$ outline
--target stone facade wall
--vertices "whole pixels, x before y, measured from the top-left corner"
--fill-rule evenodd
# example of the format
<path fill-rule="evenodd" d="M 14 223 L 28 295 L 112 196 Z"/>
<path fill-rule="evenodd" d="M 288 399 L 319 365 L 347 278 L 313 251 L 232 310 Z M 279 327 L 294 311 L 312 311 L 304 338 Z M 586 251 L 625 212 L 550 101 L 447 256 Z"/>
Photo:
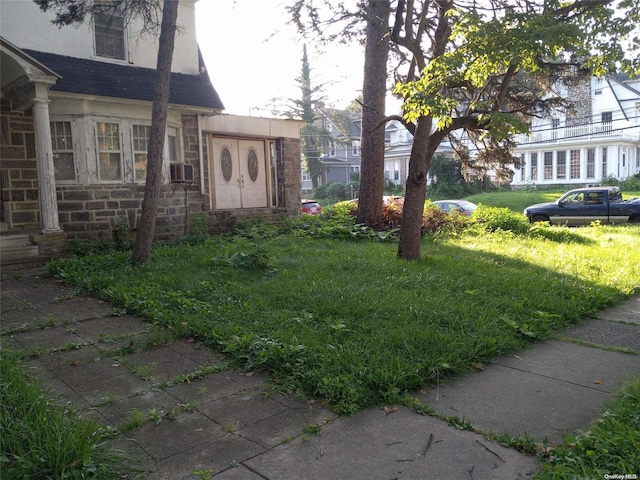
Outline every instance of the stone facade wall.
<path fill-rule="evenodd" d="M 571 126 L 584 124 L 590 121 L 592 114 L 591 85 L 591 79 L 588 75 L 577 79 L 568 85 L 568 93 L 567 98 L 571 99 L 572 104 L 566 116 L 566 126 Z"/>
<path fill-rule="evenodd" d="M 33 120 L 30 113 L 12 111 L 10 101 L 3 97 L 0 101 L 0 174 L 2 219 L 11 229 L 32 229 L 41 226 L 34 128 Z"/>
<path fill-rule="evenodd" d="M 200 145 L 198 139 L 198 119 L 196 115 L 182 115 L 183 150 L 185 163 L 193 165 L 194 179 L 192 183 L 162 184 L 158 207 L 155 236 L 156 240 L 167 241 L 175 240 L 189 231 L 188 221 L 192 221 L 197 214 L 204 212 L 216 219 L 220 225 L 227 225 L 235 215 L 257 215 L 277 218 L 283 211 L 290 215 L 297 215 L 300 211 L 300 139 L 285 138 L 280 140 L 277 170 L 279 207 L 272 209 L 257 209 L 249 211 L 228 211 L 218 212 L 210 210 L 209 183 L 209 166 L 206 144 L 203 138 L 204 194 L 200 192 Z M 123 226 L 135 233 L 139 223 L 145 188 L 143 184 L 107 184 L 73 185 L 63 184 L 56 187 L 60 226 L 69 240 L 84 239 L 89 240 L 112 239 L 115 231 Z M 27 228 L 31 229 L 42 228 L 40 209 L 33 119 L 29 113 L 13 112 L 7 99 L 2 99 L 2 124 L 0 174 L 2 181 L 2 197 L 3 220 L 12 229 Z"/>
<path fill-rule="evenodd" d="M 300 139 L 286 138 L 282 142 L 282 152 L 281 159 L 284 164 L 278 165 L 279 175 L 279 184 L 282 189 L 283 201 L 283 205 L 289 215 L 296 215 L 300 214 L 301 202 L 301 177 L 300 170 L 301 166 L 300 151 Z"/>

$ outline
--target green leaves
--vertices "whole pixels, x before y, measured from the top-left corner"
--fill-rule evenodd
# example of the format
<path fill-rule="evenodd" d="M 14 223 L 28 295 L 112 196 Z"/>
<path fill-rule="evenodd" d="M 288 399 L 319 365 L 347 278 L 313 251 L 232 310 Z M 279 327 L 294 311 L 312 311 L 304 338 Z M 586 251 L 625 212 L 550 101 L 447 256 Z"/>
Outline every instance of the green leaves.
<path fill-rule="evenodd" d="M 488 12 L 474 9 L 449 11 L 445 18 L 450 27 L 448 39 L 438 37 L 443 31 L 424 31 L 432 43 L 421 46 L 426 65 L 416 80 L 396 83 L 394 91 L 405 99 L 403 107 L 405 120 L 414 123 L 421 115 L 436 119 L 438 129 L 444 131 L 459 128 L 452 119 L 468 118 L 476 121 L 464 123 L 464 127 L 486 131 L 489 137 L 500 140 L 513 134 L 528 132 L 521 113 L 530 114 L 542 102 L 548 102 L 553 95 L 543 84 L 550 85 L 556 78 L 576 74 L 570 67 L 580 61 L 597 76 L 619 69 L 640 72 L 639 1 L 619 1 L 615 9 L 599 2 L 576 2 L 572 5 L 549 2 L 536 6 L 528 2 L 526 11 L 516 7 Z M 439 41 L 447 44 L 442 52 L 434 52 Z M 544 83 L 527 82 L 523 79 L 544 79 Z"/>

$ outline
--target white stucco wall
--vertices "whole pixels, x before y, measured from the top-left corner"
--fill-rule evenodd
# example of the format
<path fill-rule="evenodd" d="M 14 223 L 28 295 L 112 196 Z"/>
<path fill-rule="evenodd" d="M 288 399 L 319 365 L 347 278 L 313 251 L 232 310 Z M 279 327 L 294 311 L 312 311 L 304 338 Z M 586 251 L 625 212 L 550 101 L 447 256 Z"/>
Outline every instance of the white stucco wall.
<path fill-rule="evenodd" d="M 146 68 L 155 68 L 157 60 L 157 39 L 148 35 L 143 37 L 136 34 L 140 31 L 140 22 L 127 26 L 127 42 L 128 58 L 125 62 L 95 56 L 94 50 L 93 31 L 89 20 L 80 25 L 59 28 L 50 22 L 55 16 L 50 12 L 41 12 L 38 6 L 31 0 L 0 0 L 0 35 L 21 49 L 28 49 L 68 56 L 109 62 L 124 63 Z M 177 19 L 181 30 L 177 32 L 172 67 L 172 72 L 191 74 L 198 74 L 198 51 L 195 28 L 195 0 L 181 0 Z"/>
<path fill-rule="evenodd" d="M 303 121 L 283 119 L 277 119 L 257 117 L 251 117 L 232 115 L 215 115 L 217 116 L 204 117 L 201 125 L 203 131 L 221 134 L 229 134 L 267 138 L 299 138 L 300 134 L 300 128 L 304 125 Z"/>

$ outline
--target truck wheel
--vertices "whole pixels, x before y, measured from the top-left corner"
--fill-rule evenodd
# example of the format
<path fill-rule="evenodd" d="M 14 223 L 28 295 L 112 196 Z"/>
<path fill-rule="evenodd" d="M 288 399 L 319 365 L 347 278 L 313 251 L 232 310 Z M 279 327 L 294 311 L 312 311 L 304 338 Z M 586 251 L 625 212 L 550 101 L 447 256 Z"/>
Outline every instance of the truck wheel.
<path fill-rule="evenodd" d="M 533 223 L 542 222 L 550 225 L 550 221 L 548 217 L 544 215 L 536 215 L 532 217 L 532 219 L 531 223 Z"/>
<path fill-rule="evenodd" d="M 629 219 L 629 223 L 638 224 L 640 224 L 640 215 L 634 217 Z"/>

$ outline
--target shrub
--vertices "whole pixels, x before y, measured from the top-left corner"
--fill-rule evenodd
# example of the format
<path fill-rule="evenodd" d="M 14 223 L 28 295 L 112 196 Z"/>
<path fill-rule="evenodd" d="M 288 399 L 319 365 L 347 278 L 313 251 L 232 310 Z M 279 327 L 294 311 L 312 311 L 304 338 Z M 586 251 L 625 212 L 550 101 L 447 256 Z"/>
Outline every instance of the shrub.
<path fill-rule="evenodd" d="M 513 212 L 508 208 L 488 207 L 480 205 L 472 215 L 472 219 L 484 227 L 484 229 L 490 232 L 494 232 L 498 230 L 510 231 L 516 234 L 526 234 L 529 230 L 530 226 L 528 221 L 524 215 Z"/>
<path fill-rule="evenodd" d="M 628 192 L 633 191 L 640 191 L 640 174 L 637 174 L 631 177 L 630 177 L 625 180 L 620 182 L 620 188 L 624 191 Z"/>
<path fill-rule="evenodd" d="M 341 200 L 346 200 L 347 197 L 346 192 L 345 185 L 337 183 L 332 183 L 327 186 L 327 197 L 331 197 L 336 199 L 340 201 Z"/>
<path fill-rule="evenodd" d="M 423 215 L 422 230 L 423 234 L 440 234 L 438 233 L 455 234 L 460 233 L 469 226 L 470 222 L 469 218 L 457 212 L 448 213 L 439 208 L 434 206 L 427 202 Z"/>
<path fill-rule="evenodd" d="M 323 186 L 319 186 L 313 190 L 312 195 L 313 198 L 318 199 L 325 199 L 329 196 L 328 195 L 327 191 L 328 185 L 321 185 Z"/>

